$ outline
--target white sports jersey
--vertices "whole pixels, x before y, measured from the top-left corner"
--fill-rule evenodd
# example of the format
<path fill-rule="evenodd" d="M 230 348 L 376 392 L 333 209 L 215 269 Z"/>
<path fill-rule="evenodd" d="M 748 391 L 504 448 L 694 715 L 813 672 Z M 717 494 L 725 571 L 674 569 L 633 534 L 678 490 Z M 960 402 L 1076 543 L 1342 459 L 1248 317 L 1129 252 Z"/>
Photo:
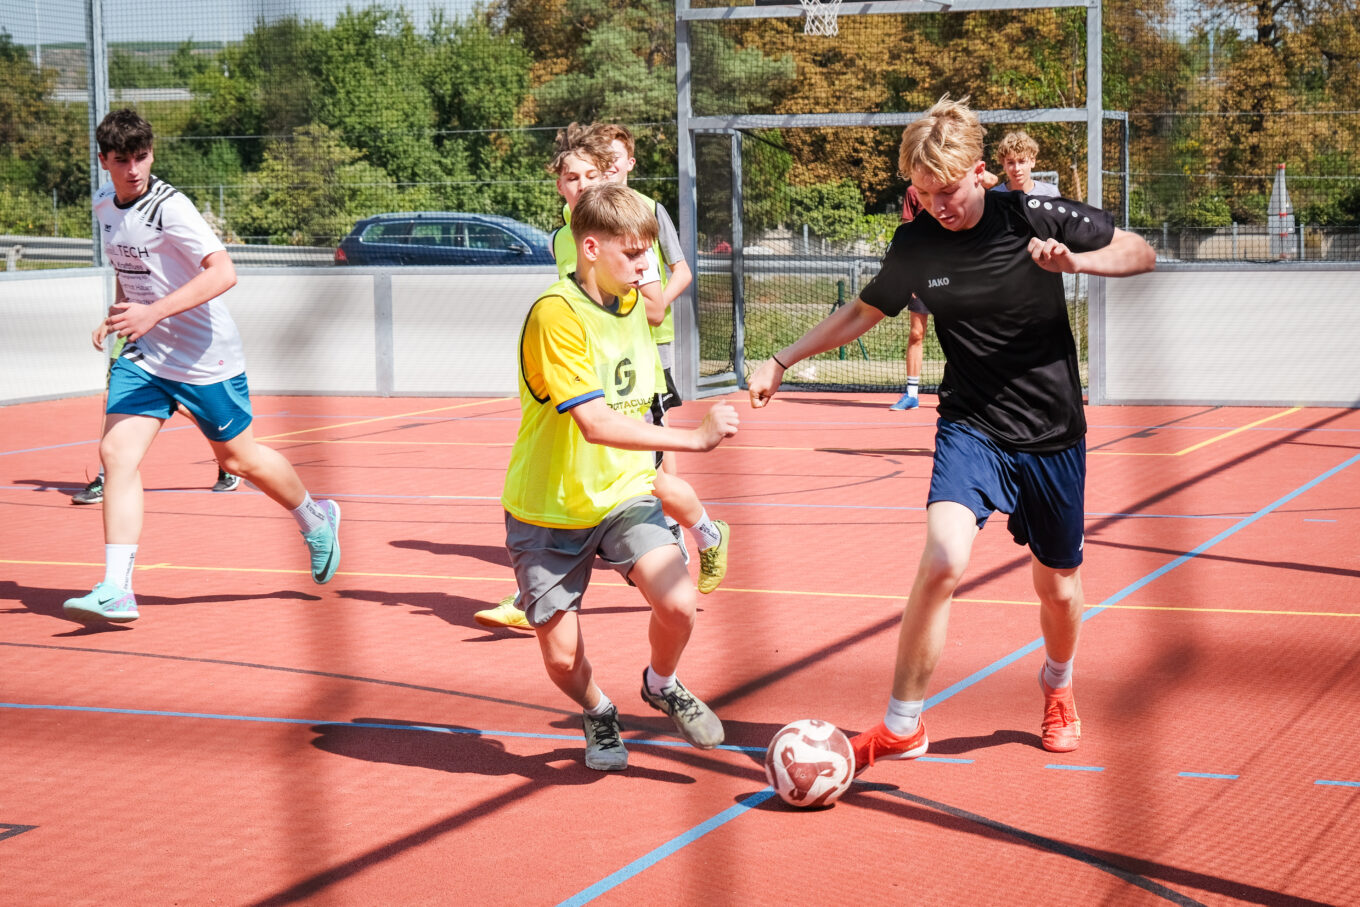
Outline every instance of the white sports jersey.
<path fill-rule="evenodd" d="M 102 186 L 94 198 L 94 210 L 100 224 L 104 252 L 129 303 L 152 304 L 180 287 L 200 273 L 205 256 L 225 249 L 189 199 L 172 186 L 152 176 L 146 193 L 126 206 L 117 202 L 112 182 Z M 127 344 L 122 355 L 154 376 L 190 384 L 212 384 L 243 373 L 245 366 L 240 334 L 220 296 L 161 321 L 136 342 Z"/>

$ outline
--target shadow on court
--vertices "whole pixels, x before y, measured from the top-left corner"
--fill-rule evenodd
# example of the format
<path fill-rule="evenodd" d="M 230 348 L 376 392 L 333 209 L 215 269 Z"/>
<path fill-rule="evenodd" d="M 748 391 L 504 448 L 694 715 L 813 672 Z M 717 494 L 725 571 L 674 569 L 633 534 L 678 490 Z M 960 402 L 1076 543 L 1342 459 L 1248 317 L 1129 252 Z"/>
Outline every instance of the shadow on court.
<path fill-rule="evenodd" d="M 585 768 L 583 760 L 585 739 L 529 755 L 519 755 L 506 751 L 503 742 L 485 737 L 478 730 L 456 725 L 422 725 L 406 721 L 377 718 L 356 718 L 352 724 L 322 724 L 311 727 L 317 735 L 311 745 L 326 752 L 363 761 L 431 769 L 439 771 L 488 775 L 518 775 L 538 784 L 575 785 L 595 783 L 610 774 Z M 631 777 L 677 784 L 692 784 L 697 780 L 690 775 L 632 765 L 627 771 Z M 572 723 L 579 734 L 579 719 Z"/>
<path fill-rule="evenodd" d="M 11 581 L 0 581 L 0 599 L 17 601 L 21 607 L 0 609 L 0 613 L 18 613 L 25 611 L 65 620 L 62 606 L 67 599 L 84 595 L 90 591 L 90 587 L 75 589 L 58 589 L 23 586 Z M 320 596 L 292 590 L 249 594 L 217 594 L 176 597 L 145 594 L 139 591 L 135 594 L 139 608 L 201 604 L 230 603 L 257 600 L 293 600 L 309 602 L 322 601 Z M 109 629 L 103 625 L 93 625 L 93 629 Z"/>
<path fill-rule="evenodd" d="M 413 550 L 426 551 L 437 556 L 450 556 L 465 557 L 502 567 L 509 572 L 511 568 L 508 553 L 503 545 L 455 544 L 438 543 L 423 539 L 399 539 L 388 542 L 392 547 Z"/>

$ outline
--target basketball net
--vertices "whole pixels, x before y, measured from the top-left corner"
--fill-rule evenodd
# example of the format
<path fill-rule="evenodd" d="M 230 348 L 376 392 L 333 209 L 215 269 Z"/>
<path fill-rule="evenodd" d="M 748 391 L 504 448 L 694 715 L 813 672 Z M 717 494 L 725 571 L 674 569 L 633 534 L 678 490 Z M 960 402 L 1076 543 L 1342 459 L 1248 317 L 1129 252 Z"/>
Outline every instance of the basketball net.
<path fill-rule="evenodd" d="M 838 34 L 838 27 L 837 16 L 842 0 L 800 0 L 805 15 L 804 34 L 833 36 Z"/>

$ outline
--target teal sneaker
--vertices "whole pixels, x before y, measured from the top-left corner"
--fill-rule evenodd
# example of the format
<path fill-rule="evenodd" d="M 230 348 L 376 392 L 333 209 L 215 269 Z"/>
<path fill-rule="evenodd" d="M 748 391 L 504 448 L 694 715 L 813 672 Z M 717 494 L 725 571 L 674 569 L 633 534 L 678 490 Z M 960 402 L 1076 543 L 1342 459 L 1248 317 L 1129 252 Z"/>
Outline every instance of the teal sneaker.
<path fill-rule="evenodd" d="M 340 562 L 340 548 L 338 532 L 341 517 L 340 506 L 330 499 L 317 502 L 326 512 L 326 523 L 302 535 L 310 552 L 312 577 L 317 584 L 325 584 L 331 579 L 337 570 Z"/>
<path fill-rule="evenodd" d="M 109 583 L 99 582 L 90 593 L 84 596 L 67 600 L 63 605 L 65 616 L 69 619 L 81 622 L 106 621 L 116 623 L 128 623 L 138 619 L 139 614 L 135 598 L 132 592 L 123 590 Z"/>

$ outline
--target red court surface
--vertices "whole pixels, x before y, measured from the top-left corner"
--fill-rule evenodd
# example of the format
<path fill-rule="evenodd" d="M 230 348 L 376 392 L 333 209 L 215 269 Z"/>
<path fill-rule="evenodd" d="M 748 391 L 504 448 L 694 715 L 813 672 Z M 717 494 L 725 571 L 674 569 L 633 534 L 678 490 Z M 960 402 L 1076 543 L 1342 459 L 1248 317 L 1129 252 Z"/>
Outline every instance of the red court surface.
<path fill-rule="evenodd" d="M 95 398 L 0 407 L 0 903 L 11 904 L 911 904 L 1360 904 L 1360 569 L 1360 414 L 1353 410 L 1131 407 L 1090 409 L 1085 586 L 1088 603 L 1075 685 L 1085 733 L 1079 751 L 1057 756 L 1038 747 L 1040 637 L 1027 557 L 996 516 L 979 537 L 928 704 L 929 755 L 872 767 L 832 809 L 798 812 L 771 798 L 759 761 L 774 730 L 793 718 L 823 717 L 854 733 L 879 721 L 886 703 L 898 620 L 922 542 L 935 410 L 889 412 L 890 395 L 785 395 L 760 412 L 741 404 L 742 433 L 715 453 L 680 457 L 681 471 L 734 532 L 729 576 L 702 606 L 680 677 L 723 716 L 728 742 L 715 752 L 690 749 L 638 697 L 649 612 L 615 573 L 597 570 L 581 622 L 598 679 L 620 708 L 632 763 L 621 775 L 584 769 L 579 713 L 549 682 L 530 634 L 477 627 L 471 615 L 512 590 L 498 493 L 519 407 L 512 399 L 256 398 L 256 434 L 287 454 L 315 495 L 341 502 L 343 563 L 330 585 L 313 585 L 293 520 L 252 487 L 215 495 L 209 447 L 183 417 L 169 421 L 143 468 L 147 514 L 134 583 L 143 616 L 135 624 L 89 628 L 62 619 L 62 603 L 102 578 L 101 506 L 73 506 L 68 498 L 97 467 Z M 682 427 L 702 416 L 702 401 L 675 413 Z"/>

